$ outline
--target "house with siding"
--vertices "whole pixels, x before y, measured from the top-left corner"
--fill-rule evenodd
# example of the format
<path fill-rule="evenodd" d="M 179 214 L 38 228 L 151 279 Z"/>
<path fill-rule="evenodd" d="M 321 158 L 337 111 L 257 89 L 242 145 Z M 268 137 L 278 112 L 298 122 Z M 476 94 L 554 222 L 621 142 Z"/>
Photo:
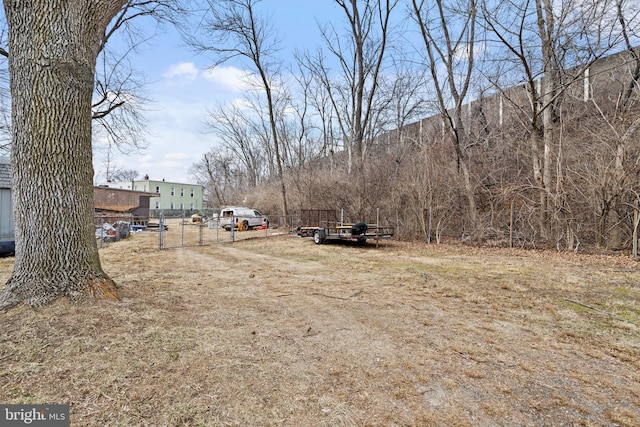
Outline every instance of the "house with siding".
<path fill-rule="evenodd" d="M 151 216 L 156 216 L 161 212 L 171 215 L 176 214 L 185 213 L 189 215 L 203 210 L 203 201 L 204 191 L 202 185 L 171 182 L 160 180 L 155 180 L 149 179 L 149 176 L 145 176 L 143 180 L 135 180 L 130 182 L 106 183 L 109 188 L 117 188 L 147 193 L 153 193 L 150 199 L 149 210 Z"/>
<path fill-rule="evenodd" d="M 0 158 L 0 254 L 6 254 L 14 252 L 14 230 L 12 204 L 11 187 L 11 172 L 9 159 L 4 158 Z"/>

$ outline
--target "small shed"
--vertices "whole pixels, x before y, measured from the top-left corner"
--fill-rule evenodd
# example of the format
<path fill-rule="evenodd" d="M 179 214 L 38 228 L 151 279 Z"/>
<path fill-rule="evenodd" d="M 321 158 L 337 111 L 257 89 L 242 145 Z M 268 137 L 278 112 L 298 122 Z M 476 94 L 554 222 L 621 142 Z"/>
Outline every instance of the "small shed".
<path fill-rule="evenodd" d="M 149 214 L 150 200 L 152 196 L 158 196 L 152 193 L 122 189 L 112 188 L 104 186 L 94 186 L 94 205 L 96 216 L 104 217 L 107 222 L 114 222 L 118 220 L 125 220 L 137 225 L 147 225 Z"/>

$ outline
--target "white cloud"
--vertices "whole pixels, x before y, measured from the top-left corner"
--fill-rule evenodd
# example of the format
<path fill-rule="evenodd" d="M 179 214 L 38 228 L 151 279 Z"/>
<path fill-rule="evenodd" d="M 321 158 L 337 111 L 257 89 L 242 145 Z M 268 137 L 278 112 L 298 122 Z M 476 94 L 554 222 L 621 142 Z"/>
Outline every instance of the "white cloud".
<path fill-rule="evenodd" d="M 177 161 L 164 161 L 159 163 L 160 166 L 167 169 L 176 169 L 180 168 L 180 169 L 184 168 L 185 165 Z"/>
<path fill-rule="evenodd" d="M 178 160 L 189 159 L 190 157 L 191 156 L 186 153 L 180 152 L 169 152 L 171 153 L 166 153 L 163 157 L 164 159 L 169 160 Z"/>
<path fill-rule="evenodd" d="M 198 76 L 199 72 L 194 63 L 192 62 L 184 62 L 182 63 L 172 64 L 166 72 L 162 76 L 165 78 L 184 77 L 190 80 L 194 79 Z"/>
<path fill-rule="evenodd" d="M 242 98 L 238 98 L 231 101 L 230 104 L 242 110 L 243 109 L 250 109 L 252 106 L 250 101 Z"/>
<path fill-rule="evenodd" d="M 201 72 L 196 62 L 181 62 L 168 67 L 162 78 L 153 85 L 154 103 L 149 106 L 144 113 L 147 122 L 149 134 L 146 139 L 148 146 L 142 153 L 135 152 L 127 155 L 112 153 L 111 158 L 112 166 L 116 161 L 118 168 L 138 171 L 140 176 L 149 175 L 150 179 L 181 183 L 190 183 L 194 179 L 189 172 L 190 167 L 202 157 L 210 148 L 219 144 L 218 138 L 213 134 L 205 133 L 204 117 L 208 106 L 215 101 L 232 100 L 238 97 L 237 88 L 246 88 L 241 80 L 244 73 L 237 69 L 229 68 L 222 68 L 222 73 Z M 94 155 L 94 165 L 97 175 L 103 172 L 106 153 L 101 152 Z"/>
<path fill-rule="evenodd" d="M 454 58 L 459 61 L 463 61 L 464 62 L 469 60 L 470 48 L 469 44 L 464 43 L 464 44 L 459 45 L 454 54 Z M 482 53 L 486 51 L 486 44 L 479 42 L 474 44 L 474 56 L 477 57 Z"/>
<path fill-rule="evenodd" d="M 202 73 L 206 78 L 234 92 L 242 92 L 248 90 L 251 86 L 251 80 L 255 78 L 252 73 L 230 66 L 226 67 L 221 66 L 208 69 Z"/>

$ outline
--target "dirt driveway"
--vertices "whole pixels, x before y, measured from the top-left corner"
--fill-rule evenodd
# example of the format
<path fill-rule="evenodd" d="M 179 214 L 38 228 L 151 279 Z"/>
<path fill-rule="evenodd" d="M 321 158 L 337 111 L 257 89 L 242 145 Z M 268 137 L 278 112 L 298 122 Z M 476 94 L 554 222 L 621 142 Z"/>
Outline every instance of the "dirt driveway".
<path fill-rule="evenodd" d="M 72 426 L 449 426 L 617 426 L 640 426 L 640 267 L 627 256 L 610 257 L 509 250 L 487 250 L 390 242 L 378 247 L 337 244 L 315 245 L 309 240 L 285 236 L 251 239 L 216 245 L 158 251 L 154 234 L 143 233 L 101 249 L 104 269 L 123 287 L 123 302 L 75 305 L 63 299 L 41 310 L 20 307 L 0 315 L 0 403 L 71 403 Z M 0 280 L 5 281 L 10 273 L 11 258 L 0 259 Z"/>

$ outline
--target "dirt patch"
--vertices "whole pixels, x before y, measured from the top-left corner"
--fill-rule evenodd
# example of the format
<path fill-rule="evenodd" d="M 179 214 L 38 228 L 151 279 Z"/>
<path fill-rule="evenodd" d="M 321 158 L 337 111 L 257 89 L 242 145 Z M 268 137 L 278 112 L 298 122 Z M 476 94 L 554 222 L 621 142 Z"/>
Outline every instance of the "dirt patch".
<path fill-rule="evenodd" d="M 101 248 L 104 269 L 123 287 L 123 302 L 76 305 L 62 299 L 40 310 L 20 307 L 0 315 L 0 403 L 70 403 L 72 425 L 111 426 L 286 425 L 290 426 L 493 425 L 640 425 L 640 277 L 638 265 L 627 257 L 585 256 L 511 250 L 472 250 L 468 248 L 387 242 L 379 247 L 338 244 L 315 245 L 309 240 L 284 236 L 252 239 L 201 247 L 157 251 L 157 235 L 147 232 Z M 0 279 L 5 282 L 11 271 L 12 258 L 1 258 Z"/>

